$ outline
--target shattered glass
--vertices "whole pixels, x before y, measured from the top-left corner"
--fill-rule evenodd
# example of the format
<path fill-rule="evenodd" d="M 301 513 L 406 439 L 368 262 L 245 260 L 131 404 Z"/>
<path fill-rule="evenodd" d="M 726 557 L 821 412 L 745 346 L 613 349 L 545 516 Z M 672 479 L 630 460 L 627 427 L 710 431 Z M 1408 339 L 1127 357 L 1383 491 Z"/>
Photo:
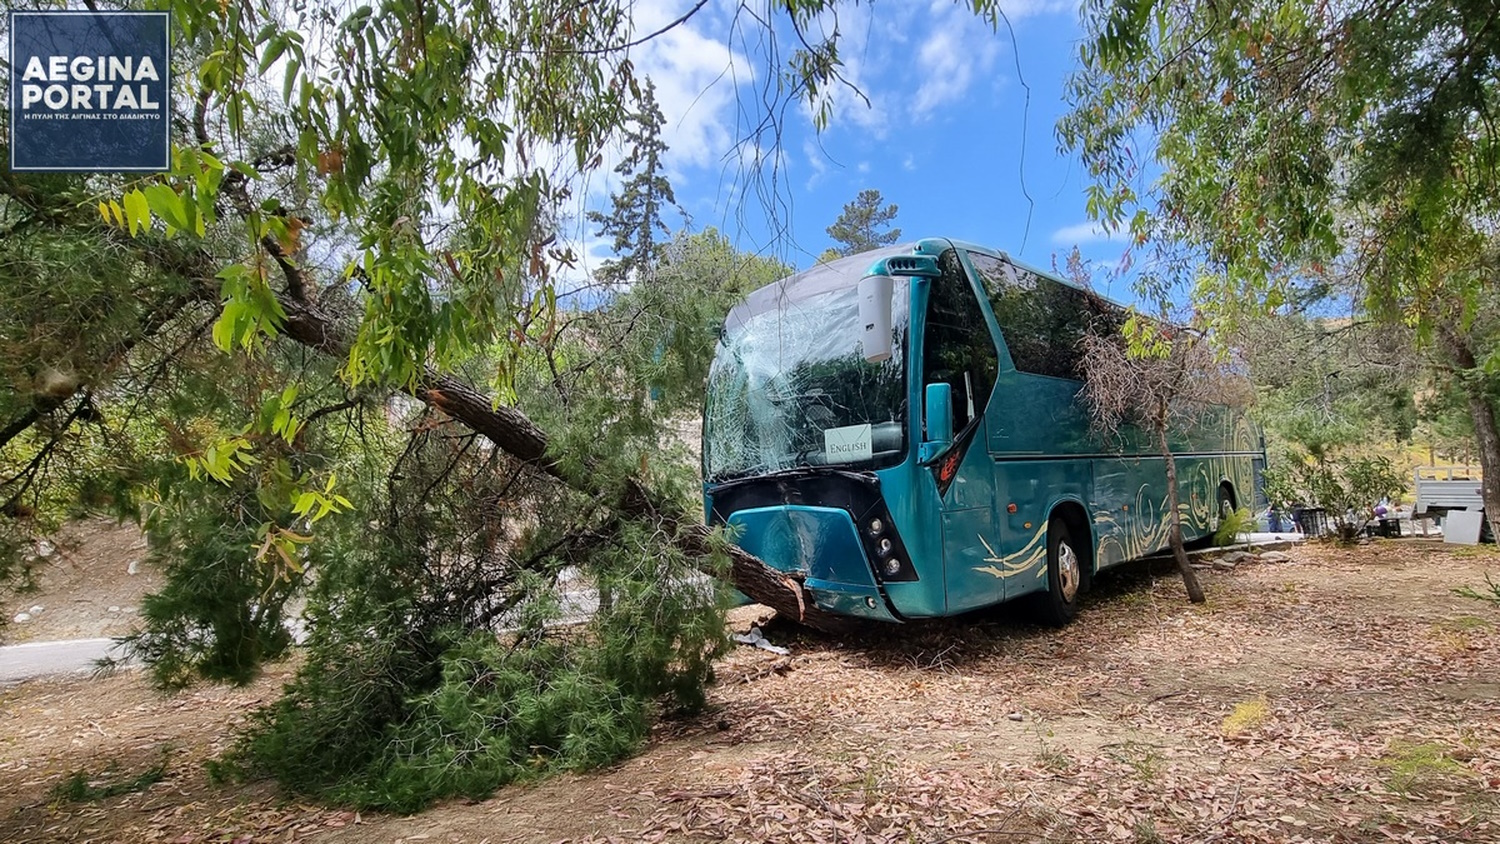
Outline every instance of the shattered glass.
<path fill-rule="evenodd" d="M 897 278 L 893 300 L 893 352 L 891 358 L 878 364 L 864 360 L 856 284 L 871 260 L 869 255 L 845 269 L 844 279 L 830 279 L 828 271 L 845 261 L 821 268 L 816 284 L 796 286 L 797 278 L 780 283 L 780 291 L 761 290 L 730 314 L 709 375 L 705 415 L 703 460 L 706 480 L 717 481 L 803 467 L 873 468 L 898 463 L 904 454 L 907 413 L 905 366 L 908 282 Z M 831 454 L 826 449 L 831 434 L 837 440 L 839 429 L 870 424 L 868 457 Z"/>

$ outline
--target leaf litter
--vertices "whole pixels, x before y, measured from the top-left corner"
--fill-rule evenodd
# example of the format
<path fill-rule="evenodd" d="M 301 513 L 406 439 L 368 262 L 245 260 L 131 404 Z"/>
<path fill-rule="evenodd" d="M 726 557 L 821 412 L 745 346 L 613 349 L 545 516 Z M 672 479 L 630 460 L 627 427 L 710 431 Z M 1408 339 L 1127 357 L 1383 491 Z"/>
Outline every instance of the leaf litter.
<path fill-rule="evenodd" d="M 870 630 L 844 639 L 823 638 L 771 623 L 763 634 L 791 656 L 744 648 L 725 656 L 705 716 L 661 723 L 640 756 L 604 771 L 503 790 L 489 800 L 448 802 L 416 817 L 364 816 L 290 800 L 266 784 L 209 786 L 198 762 L 222 744 L 228 717 L 274 692 L 274 679 L 245 693 L 217 689 L 183 707 L 133 691 L 139 679 L 114 677 L 111 693 L 136 705 L 114 705 L 66 684 L 28 684 L 3 693 L 5 742 L 0 776 L 0 838 L 18 841 L 467 841 L 592 843 L 649 841 L 784 842 L 1491 842 L 1500 840 L 1500 619 L 1493 608 L 1453 595 L 1452 589 L 1499 569 L 1495 555 L 1463 555 L 1421 541 L 1291 549 L 1285 562 L 1244 561 L 1231 572 L 1202 572 L 1211 594 L 1207 607 L 1187 605 L 1173 576 L 1141 565 L 1101 579 L 1074 625 L 1056 632 L 1013 621 L 1009 610 L 959 621 Z M 168 779 L 146 791 L 87 806 L 47 805 L 45 790 L 82 761 L 156 748 L 173 743 Z M 1236 711 L 1255 713 L 1224 729 Z"/>

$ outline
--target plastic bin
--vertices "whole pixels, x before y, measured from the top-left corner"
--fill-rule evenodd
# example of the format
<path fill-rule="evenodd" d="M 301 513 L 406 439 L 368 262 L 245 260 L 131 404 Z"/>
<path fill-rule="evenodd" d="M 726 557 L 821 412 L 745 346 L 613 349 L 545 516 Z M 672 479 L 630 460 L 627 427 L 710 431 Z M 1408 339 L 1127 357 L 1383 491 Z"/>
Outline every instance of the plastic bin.
<path fill-rule="evenodd" d="M 1321 536 L 1329 532 L 1326 509 L 1320 508 L 1301 508 L 1293 510 L 1292 517 L 1300 532 L 1309 537 Z"/>

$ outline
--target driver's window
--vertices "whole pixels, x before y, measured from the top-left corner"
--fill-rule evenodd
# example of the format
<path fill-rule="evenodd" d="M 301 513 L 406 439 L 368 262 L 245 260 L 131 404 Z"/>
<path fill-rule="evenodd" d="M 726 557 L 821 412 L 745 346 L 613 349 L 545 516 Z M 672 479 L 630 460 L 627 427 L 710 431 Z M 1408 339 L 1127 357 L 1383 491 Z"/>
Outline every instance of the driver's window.
<path fill-rule="evenodd" d="M 963 270 L 955 250 L 949 249 L 938 260 L 944 275 L 933 280 L 927 309 L 923 361 L 923 385 L 944 382 L 951 385 L 955 433 L 963 430 L 985 410 L 994 385 L 998 368 L 998 356 L 994 342 L 977 297 Z"/>

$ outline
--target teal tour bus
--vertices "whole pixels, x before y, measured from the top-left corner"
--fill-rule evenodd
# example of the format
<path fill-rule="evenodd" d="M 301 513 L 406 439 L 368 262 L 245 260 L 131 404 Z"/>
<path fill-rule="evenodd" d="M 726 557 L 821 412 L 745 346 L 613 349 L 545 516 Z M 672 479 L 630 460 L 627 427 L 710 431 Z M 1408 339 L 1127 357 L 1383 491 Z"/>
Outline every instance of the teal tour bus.
<path fill-rule="evenodd" d="M 1165 548 L 1170 528 L 1165 468 L 1161 454 L 1141 431 L 1125 430 L 1104 437 L 1091 429 L 1081 395 L 1080 339 L 1095 319 L 1124 319 L 1120 306 L 995 250 L 943 239 L 927 239 L 828 262 L 755 291 L 728 313 L 710 371 L 704 409 L 702 452 L 706 517 L 746 550 L 799 580 L 821 608 L 841 614 L 889 621 L 946 616 L 1029 596 L 1049 623 L 1066 623 L 1095 571 Z M 1265 450 L 1258 432 L 1243 415 L 1224 408 L 1193 430 L 1174 434 L 1185 540 L 1209 536 L 1226 510 L 1251 502 Z"/>

